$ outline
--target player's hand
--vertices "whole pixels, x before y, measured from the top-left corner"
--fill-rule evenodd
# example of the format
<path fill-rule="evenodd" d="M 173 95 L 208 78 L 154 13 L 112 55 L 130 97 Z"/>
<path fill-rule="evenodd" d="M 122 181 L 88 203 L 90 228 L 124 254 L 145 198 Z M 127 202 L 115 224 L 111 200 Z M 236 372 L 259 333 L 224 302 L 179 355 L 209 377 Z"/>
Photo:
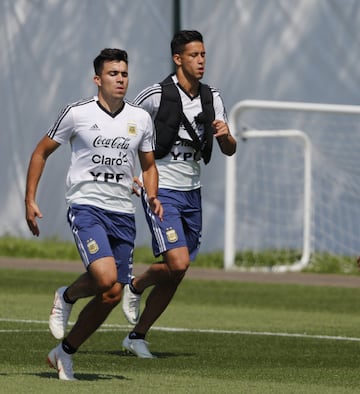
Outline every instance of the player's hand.
<path fill-rule="evenodd" d="M 140 192 L 140 191 L 143 186 L 143 185 L 139 178 L 138 177 L 134 177 L 133 180 L 132 190 L 132 194 L 134 194 L 139 197 L 141 193 Z"/>
<path fill-rule="evenodd" d="M 26 220 L 29 228 L 33 235 L 38 236 L 39 236 L 40 232 L 36 219 L 36 218 L 40 218 L 40 220 L 43 216 L 38 206 L 35 202 L 26 202 Z"/>
<path fill-rule="evenodd" d="M 153 197 L 148 200 L 149 202 L 150 207 L 153 213 L 157 215 L 159 217 L 160 221 L 163 221 L 163 208 L 161 202 L 155 197 Z"/>
<path fill-rule="evenodd" d="M 228 126 L 226 123 L 220 120 L 214 120 L 212 123 L 212 125 L 215 131 L 214 136 L 215 137 L 217 138 L 226 137 L 230 134 Z"/>

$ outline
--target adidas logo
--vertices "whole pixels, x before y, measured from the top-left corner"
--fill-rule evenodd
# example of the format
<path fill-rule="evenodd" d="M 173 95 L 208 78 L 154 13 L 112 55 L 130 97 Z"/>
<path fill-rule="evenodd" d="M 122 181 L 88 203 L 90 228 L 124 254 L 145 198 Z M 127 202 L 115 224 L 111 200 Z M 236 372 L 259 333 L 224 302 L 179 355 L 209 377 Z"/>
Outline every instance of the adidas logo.
<path fill-rule="evenodd" d="M 98 128 L 97 124 L 95 124 L 89 129 L 92 130 L 99 130 L 99 126 Z"/>

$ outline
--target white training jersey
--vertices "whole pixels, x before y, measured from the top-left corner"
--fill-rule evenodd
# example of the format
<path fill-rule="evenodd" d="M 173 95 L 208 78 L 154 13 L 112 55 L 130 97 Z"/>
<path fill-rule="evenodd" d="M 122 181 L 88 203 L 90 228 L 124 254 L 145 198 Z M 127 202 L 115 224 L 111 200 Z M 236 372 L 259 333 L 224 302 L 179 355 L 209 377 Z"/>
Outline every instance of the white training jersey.
<path fill-rule="evenodd" d="M 200 163 L 195 157 L 195 151 L 188 142 L 192 139 L 181 122 L 178 134 L 178 138 L 169 153 L 164 157 L 155 161 L 159 172 L 159 187 L 184 191 L 193 190 L 201 187 L 200 178 Z M 195 122 L 195 118 L 202 110 L 200 95 L 191 98 L 178 84 L 176 75 L 171 76 L 179 91 L 182 102 L 183 112 L 201 140 L 204 132 L 204 125 L 199 125 Z M 136 96 L 133 103 L 142 107 L 149 113 L 154 121 L 159 108 L 162 90 L 161 85 L 157 83 L 145 89 Z M 211 88 L 215 113 L 215 119 L 221 120 L 227 123 L 227 117 L 224 105 L 218 90 Z"/>
<path fill-rule="evenodd" d="M 142 109 L 125 101 L 123 108 L 115 114 L 111 114 L 99 104 L 98 97 L 96 96 L 68 105 L 62 110 L 53 126 L 48 130 L 47 135 L 60 144 L 70 142 L 71 148 L 71 163 L 67 174 L 66 185 L 66 204 L 86 204 L 117 212 L 134 213 L 135 209 L 131 197 L 132 188 L 136 159 L 139 151 L 146 152 L 153 151 L 153 123 L 148 113 Z"/>

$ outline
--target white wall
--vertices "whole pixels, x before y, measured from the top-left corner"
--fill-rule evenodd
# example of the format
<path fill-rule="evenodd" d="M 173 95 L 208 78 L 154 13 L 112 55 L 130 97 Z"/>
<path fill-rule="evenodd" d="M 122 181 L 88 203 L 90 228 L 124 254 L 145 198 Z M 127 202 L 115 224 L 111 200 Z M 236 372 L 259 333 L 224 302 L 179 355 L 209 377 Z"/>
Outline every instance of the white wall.
<path fill-rule="evenodd" d="M 151 81 L 157 81 L 169 72 L 171 64 L 168 54 L 172 28 L 169 22 L 172 18 L 171 2 L 164 0 L 131 1 L 91 0 L 1 0 L 0 5 L 0 80 L 2 102 L 0 109 L 1 126 L 0 161 L 3 174 L 0 189 L 0 235 L 8 234 L 24 237 L 31 237 L 24 218 L 24 193 L 26 170 L 32 150 L 53 122 L 61 108 L 68 103 L 97 93 L 92 81 L 93 71 L 92 61 L 103 47 L 118 47 L 128 50 L 130 79 L 129 98 L 133 97 L 137 92 Z M 64 184 L 69 155 L 69 147 L 65 146 L 58 149 L 48 162 L 39 189 L 38 202 L 44 216 L 40 223 L 42 236 L 56 236 L 60 238 L 72 239 L 65 219 Z"/>
<path fill-rule="evenodd" d="M 206 41 L 207 63 L 206 81 L 221 89 L 228 112 L 237 101 L 248 99 L 317 102 L 360 105 L 360 70 L 358 66 L 360 59 L 360 2 L 356 0 L 215 0 L 200 1 L 183 0 L 183 28 L 196 28 L 202 32 Z M 203 173 L 203 191 L 205 224 L 202 250 L 223 249 L 224 199 L 224 159 L 217 153 Z M 237 154 L 239 158 L 245 154 L 246 144 L 239 140 Z"/>
<path fill-rule="evenodd" d="M 24 218 L 23 200 L 26 171 L 29 157 L 37 142 L 44 134 L 64 104 L 95 93 L 95 88 L 92 82 L 92 60 L 103 47 L 119 47 L 127 50 L 130 58 L 130 85 L 128 98 L 132 99 L 138 91 L 147 85 L 160 80 L 172 70 L 169 45 L 172 35 L 172 2 L 168 0 L 102 0 L 0 0 L 0 77 L 1 107 L 0 162 L 2 170 L 0 189 L 0 235 L 8 234 L 24 237 L 30 237 Z M 228 112 L 237 101 L 247 98 L 351 104 L 359 104 L 360 71 L 358 64 L 360 57 L 360 3 L 356 0 L 222 0 L 182 0 L 182 27 L 201 31 L 204 36 L 207 53 L 207 72 L 204 81 L 221 89 Z M 44 215 L 41 223 L 42 237 L 55 236 L 65 239 L 72 239 L 66 223 L 63 193 L 69 147 L 62 147 L 50 158 L 40 186 L 38 201 Z M 205 222 L 202 251 L 223 249 L 224 160 L 216 147 L 213 160 L 203 171 L 203 193 Z M 138 213 L 138 244 L 149 244 L 150 240 L 140 207 Z M 239 155 L 243 148 L 239 140 Z"/>

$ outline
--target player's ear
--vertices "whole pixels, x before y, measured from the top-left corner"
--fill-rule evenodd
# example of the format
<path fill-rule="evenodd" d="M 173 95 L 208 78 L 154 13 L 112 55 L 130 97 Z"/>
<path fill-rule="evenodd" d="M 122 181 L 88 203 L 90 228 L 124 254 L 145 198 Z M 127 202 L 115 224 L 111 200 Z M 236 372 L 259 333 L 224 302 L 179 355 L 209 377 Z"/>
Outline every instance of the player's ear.
<path fill-rule="evenodd" d="M 173 56 L 173 60 L 176 65 L 179 66 L 182 64 L 181 59 L 181 58 L 180 54 L 174 54 Z"/>
<path fill-rule="evenodd" d="M 93 78 L 94 83 L 99 87 L 100 85 L 101 87 L 101 78 L 97 75 L 96 74 Z"/>

